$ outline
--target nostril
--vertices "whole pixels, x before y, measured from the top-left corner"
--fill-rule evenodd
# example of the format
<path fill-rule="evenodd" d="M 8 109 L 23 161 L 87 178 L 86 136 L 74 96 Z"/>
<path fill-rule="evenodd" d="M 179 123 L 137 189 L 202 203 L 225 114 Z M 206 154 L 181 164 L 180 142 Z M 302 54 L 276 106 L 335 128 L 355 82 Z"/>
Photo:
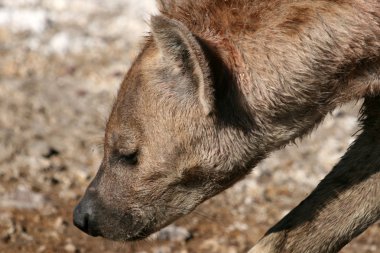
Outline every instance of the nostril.
<path fill-rule="evenodd" d="M 84 230 L 87 234 L 89 231 L 89 214 L 86 213 L 84 216 L 83 221 L 83 232 Z"/>
<path fill-rule="evenodd" d="M 81 212 L 82 211 L 80 205 L 79 205 L 75 208 L 74 213 L 73 221 L 74 225 L 84 232 L 87 233 L 88 233 L 89 227 L 89 215 L 90 214 Z"/>
<path fill-rule="evenodd" d="M 87 202 L 80 202 L 74 211 L 73 220 L 74 225 L 81 230 L 86 233 L 93 236 L 98 236 L 101 234 L 100 233 L 97 228 L 97 225 L 93 216 L 94 216 L 90 207 L 89 207 Z"/>

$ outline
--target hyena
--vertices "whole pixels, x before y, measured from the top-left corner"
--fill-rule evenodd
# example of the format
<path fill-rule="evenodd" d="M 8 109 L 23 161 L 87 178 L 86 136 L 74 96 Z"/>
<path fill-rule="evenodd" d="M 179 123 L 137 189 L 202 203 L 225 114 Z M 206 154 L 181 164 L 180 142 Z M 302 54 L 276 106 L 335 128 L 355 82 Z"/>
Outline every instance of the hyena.
<path fill-rule="evenodd" d="M 104 143 L 104 157 L 98 172 L 74 212 L 74 224 L 88 234 L 123 241 L 142 239 L 191 211 L 201 203 L 224 190 L 243 178 L 263 159 L 271 152 L 307 134 L 332 110 L 343 103 L 364 98 L 361 119 L 362 131 L 342 159 L 308 197 L 266 233 L 250 253 L 300 252 L 336 252 L 380 218 L 380 0 L 195 0 L 191 1 L 161 0 L 159 4 L 160 14 L 150 18 L 151 33 L 145 40 L 144 46 L 123 81 L 107 124 Z"/>

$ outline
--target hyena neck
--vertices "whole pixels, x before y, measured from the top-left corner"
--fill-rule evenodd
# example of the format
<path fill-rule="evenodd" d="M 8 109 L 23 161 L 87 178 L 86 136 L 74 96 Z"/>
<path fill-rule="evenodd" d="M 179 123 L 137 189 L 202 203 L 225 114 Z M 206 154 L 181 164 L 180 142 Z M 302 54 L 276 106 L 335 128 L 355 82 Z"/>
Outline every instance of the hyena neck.
<path fill-rule="evenodd" d="M 243 138 L 237 142 L 257 157 L 265 157 L 268 153 L 281 147 L 310 132 L 325 116 L 329 112 L 337 105 L 333 102 L 323 103 L 326 106 L 321 106 L 315 99 L 321 91 L 317 89 L 302 96 L 292 96 L 290 100 L 286 98 L 290 95 L 277 84 L 275 78 L 271 80 L 261 80 L 254 75 L 256 70 L 247 68 L 244 58 L 237 48 L 227 40 L 221 39 L 217 39 L 218 43 L 211 44 L 198 38 L 207 57 L 211 71 L 214 85 L 216 100 L 216 108 L 217 118 L 221 120 L 224 125 L 228 125 L 241 131 Z M 325 100 L 333 101 L 333 95 Z M 255 164 L 257 161 L 248 162 Z M 263 155 L 257 156 L 258 152 Z"/>

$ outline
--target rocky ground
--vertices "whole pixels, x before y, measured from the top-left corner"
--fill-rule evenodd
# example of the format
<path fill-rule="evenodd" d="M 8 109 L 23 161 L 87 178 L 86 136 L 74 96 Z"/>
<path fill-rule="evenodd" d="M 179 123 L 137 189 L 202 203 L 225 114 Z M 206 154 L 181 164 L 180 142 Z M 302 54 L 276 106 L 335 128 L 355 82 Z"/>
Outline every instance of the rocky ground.
<path fill-rule="evenodd" d="M 222 194 L 205 203 L 194 212 L 148 240 L 132 244 L 122 244 L 86 236 L 72 225 L 72 209 L 96 171 L 102 155 L 101 143 L 106 119 L 119 84 L 139 48 L 138 41 L 147 29 L 145 22 L 149 14 L 156 12 L 153 0 L 83 0 L 79 1 L 59 0 L 1 0 L 0 5 L 0 252 L 6 253 L 23 252 L 68 252 L 193 253 L 236 253 L 245 252 L 262 236 L 265 231 L 305 197 L 337 161 L 351 142 L 357 127 L 357 112 L 360 105 L 348 105 L 335 111 L 313 135 L 294 145 L 275 153 L 256 168 L 250 176 Z M 380 225 L 376 224 L 343 249 L 343 253 L 364 252 L 380 252 Z"/>

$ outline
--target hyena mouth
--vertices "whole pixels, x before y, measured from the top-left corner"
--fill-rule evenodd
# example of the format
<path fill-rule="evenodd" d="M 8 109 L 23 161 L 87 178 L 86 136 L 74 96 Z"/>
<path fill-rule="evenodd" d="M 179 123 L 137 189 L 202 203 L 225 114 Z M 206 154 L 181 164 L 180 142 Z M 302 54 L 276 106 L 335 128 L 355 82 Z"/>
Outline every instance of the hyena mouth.
<path fill-rule="evenodd" d="M 128 237 L 128 241 L 138 241 L 146 239 L 146 238 L 151 234 L 144 231 L 142 231 L 137 234 L 129 238 Z"/>
<path fill-rule="evenodd" d="M 155 232 L 148 226 L 145 226 L 139 230 L 135 233 L 130 235 L 126 240 L 127 241 L 140 241 L 145 239 L 151 235 L 151 234 Z"/>
<path fill-rule="evenodd" d="M 129 233 L 128 232 L 125 240 L 128 241 L 137 241 L 145 239 L 155 231 L 152 229 L 153 225 L 153 219 L 148 222 L 144 222 L 142 221 L 142 217 L 137 217 L 130 214 L 124 214 L 124 215 L 121 222 L 125 228 L 130 229 L 131 229 Z"/>

